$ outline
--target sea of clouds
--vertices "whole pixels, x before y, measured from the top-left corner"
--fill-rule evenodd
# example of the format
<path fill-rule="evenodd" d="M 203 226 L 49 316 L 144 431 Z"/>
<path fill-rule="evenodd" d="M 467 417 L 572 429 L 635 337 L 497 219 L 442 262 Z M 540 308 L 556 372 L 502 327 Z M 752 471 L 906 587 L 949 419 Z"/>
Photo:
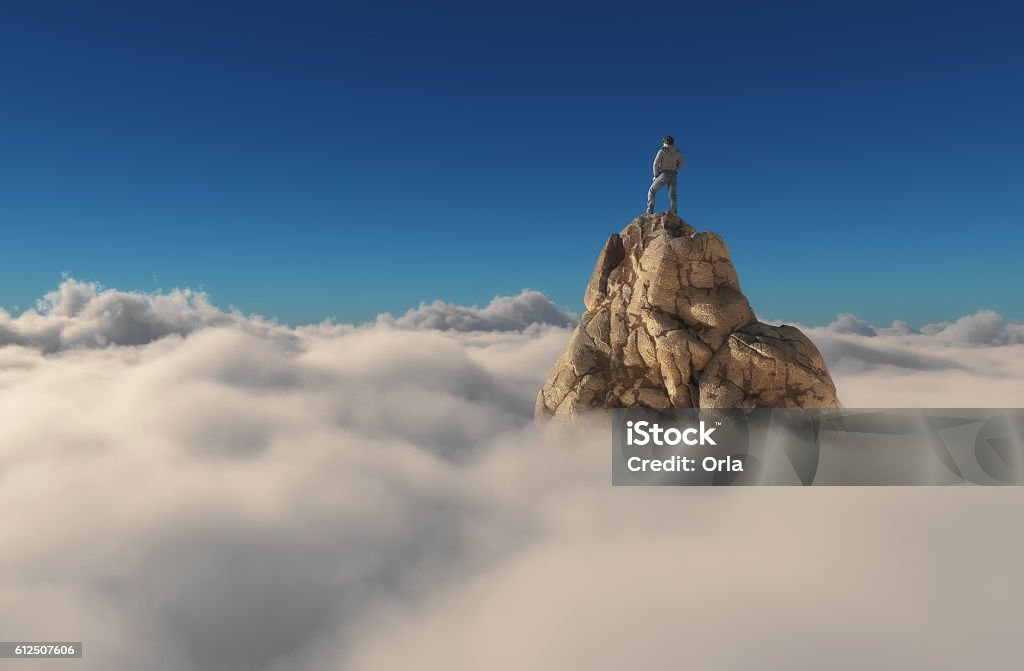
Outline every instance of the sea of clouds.
<path fill-rule="evenodd" d="M 200 292 L 128 293 L 68 279 L 31 310 L 15 315 L 0 311 L 0 631 L 4 640 L 82 640 L 83 660 L 31 663 L 38 669 L 287 670 L 712 668 L 717 669 L 1016 668 L 1023 540 L 1017 532 L 1024 496 L 1018 488 L 699 489 L 611 488 L 608 431 L 604 424 L 539 428 L 532 421 L 534 397 L 577 319 L 535 291 L 497 299 L 481 309 L 438 302 L 359 326 L 331 323 L 294 327 L 217 308 Z M 846 407 L 1024 407 L 1024 327 L 985 310 L 948 324 L 877 327 L 845 314 L 826 327 L 803 328 L 824 352 Z"/>

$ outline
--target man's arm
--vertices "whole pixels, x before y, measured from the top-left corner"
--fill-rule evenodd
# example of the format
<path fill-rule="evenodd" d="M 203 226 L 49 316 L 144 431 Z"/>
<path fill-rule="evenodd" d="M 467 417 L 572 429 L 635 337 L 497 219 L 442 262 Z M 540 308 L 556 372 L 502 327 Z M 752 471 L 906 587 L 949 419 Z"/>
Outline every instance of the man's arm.
<path fill-rule="evenodd" d="M 663 157 L 664 151 L 663 149 L 658 151 L 655 158 L 653 166 L 653 175 L 655 178 L 662 172 L 661 164 Z"/>

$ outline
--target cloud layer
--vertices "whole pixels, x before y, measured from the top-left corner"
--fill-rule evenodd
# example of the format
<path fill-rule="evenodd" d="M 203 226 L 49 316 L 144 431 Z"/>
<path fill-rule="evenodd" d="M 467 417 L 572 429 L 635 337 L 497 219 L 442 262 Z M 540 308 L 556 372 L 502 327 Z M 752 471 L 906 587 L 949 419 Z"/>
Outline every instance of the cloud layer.
<path fill-rule="evenodd" d="M 842 314 L 833 322 L 822 329 L 832 333 L 873 337 L 880 335 L 893 336 L 908 336 L 917 335 L 928 336 L 945 343 L 971 345 L 991 345 L 1024 344 L 1024 324 L 1007 321 L 1003 316 L 991 310 L 982 310 L 974 314 L 962 317 L 954 322 L 941 322 L 928 324 L 920 329 L 914 329 L 904 321 L 895 321 L 891 326 L 882 328 L 874 326 L 848 313 Z"/>
<path fill-rule="evenodd" d="M 228 325 L 245 326 L 262 325 L 261 320 L 254 318 L 247 319 L 236 313 L 226 313 L 210 305 L 204 293 L 182 290 L 152 294 L 104 289 L 95 283 L 85 283 L 68 277 L 56 290 L 45 295 L 34 308 L 14 317 L 0 309 L 0 347 L 12 344 L 37 348 L 49 353 L 71 348 L 145 344 L 169 335 L 186 335 L 203 327 Z"/>
<path fill-rule="evenodd" d="M 0 345 L 22 345 L 53 353 L 68 349 L 147 344 L 170 335 L 184 336 L 206 327 L 229 326 L 252 333 L 268 333 L 276 328 L 275 322 L 233 311 L 225 312 L 211 305 L 206 294 L 186 289 L 177 289 L 163 293 L 125 292 L 67 277 L 56 290 L 45 295 L 35 307 L 15 316 L 0 308 Z M 399 317 L 386 313 L 378 317 L 377 324 L 394 328 L 469 332 L 515 331 L 546 326 L 568 327 L 576 322 L 577 315 L 563 310 L 541 292 L 524 290 L 516 296 L 497 297 L 483 308 L 462 306 L 436 301 L 408 311 Z"/>
<path fill-rule="evenodd" d="M 380 323 L 407 328 L 464 331 L 512 331 L 521 330 L 535 324 L 560 326 L 565 327 L 575 323 L 577 315 L 564 311 L 543 294 L 537 291 L 523 290 L 519 295 L 508 297 L 497 297 L 483 308 L 459 306 L 437 300 L 429 304 L 423 303 L 396 319 L 387 313 L 378 318 Z"/>
<path fill-rule="evenodd" d="M 883 328 L 873 326 L 850 315 L 843 315 L 826 327 L 801 327 L 820 349 L 828 364 L 839 389 L 841 400 L 849 407 L 1024 407 L 1024 339 L 1024 325 L 1008 321 L 992 311 L 982 311 L 950 322 L 927 325 L 915 330 L 901 321 Z"/>
<path fill-rule="evenodd" d="M 0 500 L 5 534 L 0 556 L 0 626 L 7 640 L 83 639 L 86 653 L 75 669 L 270 670 L 445 668 L 449 669 L 788 668 L 1008 668 L 1017 664 L 1015 607 L 1024 593 L 1016 577 L 1024 547 L 1014 529 L 1024 496 L 1015 488 L 704 491 L 610 488 L 606 426 L 537 429 L 531 422 L 533 396 L 568 337 L 568 325 L 529 292 L 478 309 L 438 304 L 371 324 L 290 327 L 215 309 L 202 295 L 184 291 L 158 295 L 111 291 L 69 280 L 35 310 L 0 318 L 0 464 Z M 1023 404 L 1024 346 L 966 329 L 950 330 L 854 335 L 831 326 L 807 331 L 827 355 L 846 405 L 983 406 L 997 393 L 1008 406 Z M 68 669 L 68 662 L 32 662 L 39 669 Z"/>

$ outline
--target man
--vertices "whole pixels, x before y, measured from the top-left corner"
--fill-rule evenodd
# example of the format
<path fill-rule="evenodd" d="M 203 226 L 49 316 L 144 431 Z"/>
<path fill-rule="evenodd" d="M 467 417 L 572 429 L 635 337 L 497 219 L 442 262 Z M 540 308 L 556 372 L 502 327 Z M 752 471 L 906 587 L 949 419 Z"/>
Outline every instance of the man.
<path fill-rule="evenodd" d="M 652 214 L 654 210 L 656 193 L 663 186 L 667 184 L 669 188 L 670 209 L 673 213 L 677 213 L 677 171 L 685 165 L 684 157 L 676 146 L 672 136 L 665 136 L 663 140 L 663 146 L 656 155 L 653 166 L 654 179 L 648 194 L 647 214 Z"/>

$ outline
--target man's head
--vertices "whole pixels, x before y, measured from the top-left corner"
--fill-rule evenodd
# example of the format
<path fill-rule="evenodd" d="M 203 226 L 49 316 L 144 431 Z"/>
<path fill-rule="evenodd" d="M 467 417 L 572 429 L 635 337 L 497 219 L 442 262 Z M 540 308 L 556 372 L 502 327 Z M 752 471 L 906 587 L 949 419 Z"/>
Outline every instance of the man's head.
<path fill-rule="evenodd" d="M 663 139 L 663 144 L 667 146 L 672 146 L 675 142 L 673 137 L 671 136 L 665 136 Z"/>

